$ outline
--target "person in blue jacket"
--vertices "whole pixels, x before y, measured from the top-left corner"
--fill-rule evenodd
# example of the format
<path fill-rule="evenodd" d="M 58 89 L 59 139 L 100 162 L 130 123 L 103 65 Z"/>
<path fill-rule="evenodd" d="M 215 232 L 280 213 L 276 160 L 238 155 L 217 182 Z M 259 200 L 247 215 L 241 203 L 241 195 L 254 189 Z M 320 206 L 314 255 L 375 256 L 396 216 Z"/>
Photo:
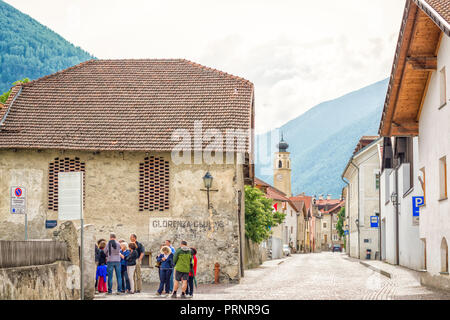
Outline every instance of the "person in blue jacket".
<path fill-rule="evenodd" d="M 168 295 L 170 292 L 170 280 L 174 265 L 173 260 L 173 254 L 169 246 L 165 246 L 160 250 L 161 254 L 157 257 L 157 261 L 161 263 L 160 268 L 160 284 L 159 288 L 156 293 L 157 296 L 161 296 L 164 289 L 164 296 Z"/>

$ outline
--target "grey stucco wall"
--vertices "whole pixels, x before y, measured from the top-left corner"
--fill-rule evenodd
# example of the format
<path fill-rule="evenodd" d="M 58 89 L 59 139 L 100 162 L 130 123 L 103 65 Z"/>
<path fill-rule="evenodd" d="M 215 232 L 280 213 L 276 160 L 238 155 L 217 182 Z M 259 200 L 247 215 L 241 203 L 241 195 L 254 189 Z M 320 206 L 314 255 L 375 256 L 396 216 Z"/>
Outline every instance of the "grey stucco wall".
<path fill-rule="evenodd" d="M 10 187 L 17 185 L 26 187 L 28 196 L 27 202 L 29 227 L 29 237 L 34 239 L 51 238 L 52 229 L 45 229 L 45 220 L 57 220 L 57 212 L 48 210 L 48 165 L 57 157 L 79 158 L 86 164 L 85 187 L 86 197 L 84 213 L 85 223 L 94 225 L 96 238 L 108 238 L 111 231 L 116 232 L 117 236 L 128 241 L 131 233 L 136 233 L 145 246 L 147 251 L 152 251 L 152 260 L 158 252 L 161 242 L 167 239 L 173 240 L 176 248 L 182 239 L 198 249 L 198 282 L 211 282 L 214 278 L 214 263 L 218 262 L 221 266 L 221 280 L 234 282 L 240 279 L 240 247 L 239 242 L 244 233 L 244 186 L 242 165 L 234 164 L 186 164 L 176 165 L 172 162 L 170 153 L 118 152 L 101 152 L 97 154 L 82 151 L 34 150 L 8 150 L 2 149 L 0 155 L 0 239 L 14 240 L 23 238 L 24 217 L 10 214 Z M 139 212 L 139 165 L 147 155 L 162 156 L 170 162 L 170 209 L 163 212 Z M 211 192 L 212 211 L 208 211 L 206 192 L 200 190 L 204 188 L 202 178 L 206 171 L 210 171 L 214 178 L 213 187 L 218 192 Z M 238 215 L 238 191 L 242 191 L 242 199 L 241 232 L 239 232 Z M 160 226 L 166 221 L 176 221 L 173 225 L 168 227 L 154 227 L 153 222 L 160 218 Z M 149 265 L 154 266 L 154 260 Z"/>

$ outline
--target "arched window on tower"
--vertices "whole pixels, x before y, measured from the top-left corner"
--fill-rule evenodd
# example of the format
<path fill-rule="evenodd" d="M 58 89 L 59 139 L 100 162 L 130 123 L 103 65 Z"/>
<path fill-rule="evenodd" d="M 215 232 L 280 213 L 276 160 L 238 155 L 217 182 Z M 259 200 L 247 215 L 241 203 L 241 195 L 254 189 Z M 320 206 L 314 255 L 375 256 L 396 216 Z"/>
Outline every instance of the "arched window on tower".
<path fill-rule="evenodd" d="M 288 159 L 287 163 L 287 167 L 289 170 L 290 166 L 290 161 Z"/>
<path fill-rule="evenodd" d="M 448 264 L 448 246 L 445 237 L 443 239 L 442 237 L 440 252 L 441 250 L 441 272 L 446 273 L 450 272 L 449 271 Z"/>
<path fill-rule="evenodd" d="M 278 168 L 282 168 L 282 161 L 280 160 L 279 159 Z"/>

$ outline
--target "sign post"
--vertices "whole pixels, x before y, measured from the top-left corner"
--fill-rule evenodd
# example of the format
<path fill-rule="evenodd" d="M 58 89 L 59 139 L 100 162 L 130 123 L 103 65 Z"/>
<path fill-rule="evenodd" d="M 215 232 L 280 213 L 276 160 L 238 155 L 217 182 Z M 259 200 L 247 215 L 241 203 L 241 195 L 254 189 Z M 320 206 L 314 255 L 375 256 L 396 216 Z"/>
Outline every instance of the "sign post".
<path fill-rule="evenodd" d="M 58 220 L 80 220 L 81 227 L 80 234 L 80 294 L 81 300 L 84 300 L 84 286 L 83 279 L 84 281 L 83 270 L 84 261 L 83 252 L 84 242 L 83 235 L 84 231 L 83 210 L 83 172 L 58 172 Z"/>
<path fill-rule="evenodd" d="M 25 232 L 24 230 L 25 240 L 29 239 L 28 238 L 28 226 L 26 204 L 26 189 L 23 187 L 18 186 L 14 186 L 12 187 L 11 188 L 11 214 L 24 214 L 25 222 Z"/>
<path fill-rule="evenodd" d="M 413 196 L 412 199 L 412 211 L 413 225 L 418 225 L 419 223 L 420 210 L 420 206 L 424 205 L 424 197 L 422 196 Z"/>

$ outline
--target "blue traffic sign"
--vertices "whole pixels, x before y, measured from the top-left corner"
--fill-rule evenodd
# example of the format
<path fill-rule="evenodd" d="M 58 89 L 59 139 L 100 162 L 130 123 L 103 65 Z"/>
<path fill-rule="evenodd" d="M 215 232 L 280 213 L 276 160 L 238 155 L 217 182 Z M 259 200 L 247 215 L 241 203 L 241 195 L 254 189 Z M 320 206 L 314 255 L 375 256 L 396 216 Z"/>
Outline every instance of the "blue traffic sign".
<path fill-rule="evenodd" d="M 370 220 L 371 228 L 378 228 L 379 217 L 377 216 L 370 216 Z"/>
<path fill-rule="evenodd" d="M 414 196 L 416 197 L 412 197 L 412 204 L 413 212 L 413 216 L 419 216 L 420 210 L 419 210 L 421 205 L 422 206 L 424 203 L 424 197 L 422 196 Z"/>

